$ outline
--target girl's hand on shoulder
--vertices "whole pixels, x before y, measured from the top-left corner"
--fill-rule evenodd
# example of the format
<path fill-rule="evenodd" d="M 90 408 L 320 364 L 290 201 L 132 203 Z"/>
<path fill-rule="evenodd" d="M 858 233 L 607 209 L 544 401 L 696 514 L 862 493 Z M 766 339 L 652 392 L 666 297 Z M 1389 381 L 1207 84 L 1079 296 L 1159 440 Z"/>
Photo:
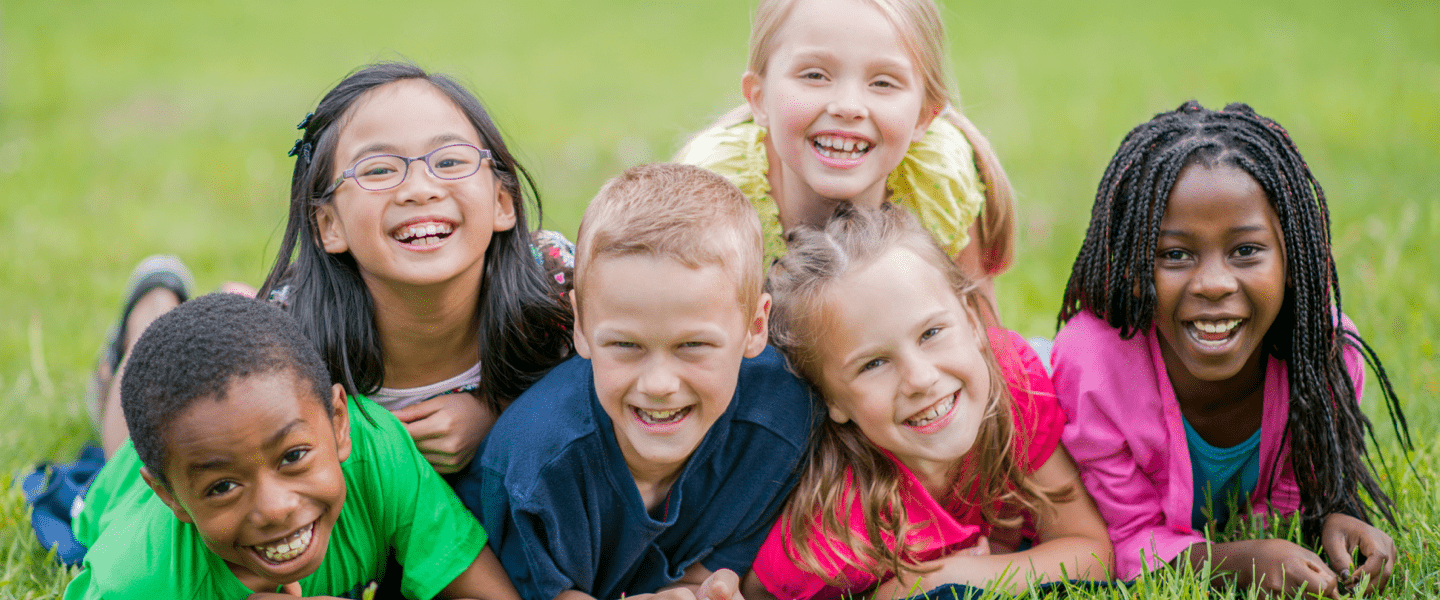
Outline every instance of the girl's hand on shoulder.
<path fill-rule="evenodd" d="M 1327 516 L 1323 523 L 1321 540 L 1330 565 L 1346 585 L 1355 585 L 1368 576 L 1369 582 L 1367 591 L 1379 592 L 1384 590 L 1391 576 L 1397 555 L 1397 550 L 1393 539 L 1386 533 L 1350 515 L 1336 513 Z M 1357 549 L 1362 559 L 1358 566 L 1353 565 L 1352 556 Z"/>
<path fill-rule="evenodd" d="M 1303 587 L 1308 598 L 1312 595 L 1339 599 L 1339 577 L 1313 552 L 1288 540 L 1274 539 L 1259 539 L 1212 544 L 1210 554 L 1213 570 L 1235 573 L 1240 586 L 1257 586 L 1263 591 L 1281 594 L 1287 597 Z M 1191 554 L 1191 564 L 1199 568 L 1207 555 L 1198 543 Z"/>
<path fill-rule="evenodd" d="M 394 415 L 403 422 L 423 456 L 441 474 L 455 473 L 468 465 L 473 458 L 481 441 L 493 426 L 498 416 L 472 393 L 463 392 L 442 395 L 395 411 Z"/>

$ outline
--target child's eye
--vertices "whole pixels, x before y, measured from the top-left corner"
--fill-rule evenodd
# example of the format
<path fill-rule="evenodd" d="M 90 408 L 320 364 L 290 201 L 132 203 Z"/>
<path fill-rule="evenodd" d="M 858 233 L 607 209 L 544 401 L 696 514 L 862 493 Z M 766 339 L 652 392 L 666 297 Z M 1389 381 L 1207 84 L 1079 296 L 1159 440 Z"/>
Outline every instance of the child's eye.
<path fill-rule="evenodd" d="M 922 342 L 923 341 L 932 338 L 940 333 L 942 329 L 941 327 L 932 327 L 921 334 L 920 338 Z"/>
<path fill-rule="evenodd" d="M 1177 249 L 1168 249 L 1160 252 L 1158 256 L 1161 260 L 1170 261 L 1182 261 L 1187 258 L 1187 254 L 1185 251 Z"/>
<path fill-rule="evenodd" d="M 895 88 L 899 86 L 893 81 L 884 79 L 880 79 L 882 80 L 877 80 L 871 83 L 872 86 L 883 88 Z"/>
<path fill-rule="evenodd" d="M 1243 258 L 1247 257 L 1251 257 L 1261 252 L 1262 249 L 1259 246 L 1247 244 L 1239 247 L 1235 250 L 1236 255 Z"/>
<path fill-rule="evenodd" d="M 287 452 L 282 456 L 281 465 L 287 465 L 295 463 L 302 459 L 308 454 L 309 450 L 305 448 L 297 448 Z"/>
<path fill-rule="evenodd" d="M 861 373 L 877 368 L 885 364 L 885 360 L 880 358 L 876 358 L 865 363 L 859 368 L 858 372 Z"/>
<path fill-rule="evenodd" d="M 223 480 L 213 484 L 205 490 L 204 495 L 206 497 L 214 497 L 223 495 L 231 491 L 237 487 L 234 482 L 227 480 Z"/>
<path fill-rule="evenodd" d="M 824 74 L 818 71 L 807 71 L 801 73 L 799 77 L 802 79 L 814 81 L 821 81 L 825 79 Z"/>

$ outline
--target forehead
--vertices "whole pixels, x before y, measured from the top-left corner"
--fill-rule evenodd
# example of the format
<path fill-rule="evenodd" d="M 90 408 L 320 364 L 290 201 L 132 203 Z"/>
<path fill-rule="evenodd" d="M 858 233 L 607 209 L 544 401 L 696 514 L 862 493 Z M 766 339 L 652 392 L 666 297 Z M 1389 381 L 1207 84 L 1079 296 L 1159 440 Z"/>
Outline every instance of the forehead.
<path fill-rule="evenodd" d="M 1278 229 L 1278 218 L 1262 187 L 1245 171 L 1235 166 L 1222 164 L 1211 167 L 1196 163 L 1185 167 L 1178 176 L 1168 199 L 1161 224 L 1162 230 L 1169 232 L 1184 230 L 1268 225 Z"/>
<path fill-rule="evenodd" d="M 633 319 L 646 320 L 647 315 L 664 316 L 681 321 L 727 323 L 744 315 L 738 297 L 738 281 L 733 269 L 707 261 L 691 267 L 673 258 L 643 253 L 629 253 L 619 255 L 600 254 L 592 256 L 582 286 L 577 290 L 585 317 L 592 319 Z"/>
<path fill-rule="evenodd" d="M 904 42 L 903 35 L 886 14 L 873 4 L 862 0 L 800 0 L 793 7 L 775 32 L 775 52 L 806 53 L 820 52 L 837 47 L 861 50 L 853 44 L 858 40 L 872 42 L 864 45 L 862 53 L 876 60 L 902 60 L 907 66 L 911 60 Z M 888 52 L 876 54 L 877 46 L 887 46 Z"/>
<path fill-rule="evenodd" d="M 285 434 L 301 434 L 328 431 L 330 419 L 320 398 L 291 369 L 235 378 L 220 396 L 198 399 L 174 416 L 164 431 L 167 454 L 165 469 L 169 475 L 183 477 L 196 464 L 218 461 L 253 460 Z"/>
<path fill-rule="evenodd" d="M 895 247 L 870 262 L 837 278 L 828 291 L 822 311 L 820 326 L 826 334 L 822 349 L 848 347 L 892 337 L 910 337 L 913 327 L 938 312 L 963 312 L 964 308 L 944 272 L 908 248 Z"/>
<path fill-rule="evenodd" d="M 430 82 L 419 79 L 405 79 L 376 87 L 361 95 L 351 106 L 342 120 L 337 143 L 337 162 L 346 164 L 375 149 L 392 152 L 419 155 L 447 142 L 467 142 L 482 147 L 478 133 L 468 117 L 458 105 Z"/>

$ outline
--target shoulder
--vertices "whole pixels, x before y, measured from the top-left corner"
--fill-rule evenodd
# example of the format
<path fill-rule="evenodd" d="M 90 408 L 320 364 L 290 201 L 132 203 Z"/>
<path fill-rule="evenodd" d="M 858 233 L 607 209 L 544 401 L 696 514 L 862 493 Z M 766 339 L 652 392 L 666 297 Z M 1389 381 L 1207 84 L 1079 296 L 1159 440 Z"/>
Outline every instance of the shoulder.
<path fill-rule="evenodd" d="M 755 198 L 769 195 L 768 158 L 765 146 L 765 129 L 748 119 L 737 124 L 717 126 L 701 132 L 689 141 L 676 157 L 677 162 L 699 166 L 710 170 L 724 177 L 741 190 L 747 198 Z"/>
<path fill-rule="evenodd" d="M 1081 312 L 1070 319 L 1056 335 L 1052 357 L 1055 387 L 1063 399 L 1076 385 L 1086 386 L 1117 378 L 1130 379 L 1140 373 L 1153 371 L 1148 333 L 1140 333 L 1127 340 L 1120 337 L 1119 330 L 1089 312 Z"/>
<path fill-rule="evenodd" d="M 590 361 L 576 355 L 556 366 L 512 403 L 501 415 L 486 439 L 481 457 L 477 459 L 485 470 L 523 478 L 532 477 L 549 464 L 564 460 L 575 444 L 597 434 L 599 425 L 592 411 L 593 380 Z"/>
<path fill-rule="evenodd" d="M 894 202 L 901 204 L 916 215 L 924 227 L 935 235 L 947 252 L 953 256 L 969 243 L 969 228 L 978 217 L 985 203 L 985 190 L 974 161 L 974 152 L 965 136 L 945 116 L 934 118 L 923 137 L 912 143 L 901 162 L 887 179 L 887 186 L 893 193 Z"/>
<path fill-rule="evenodd" d="M 351 396 L 347 398 L 348 404 L 348 417 L 351 433 L 351 456 L 341 465 L 345 467 L 372 462 L 384 463 L 392 460 L 396 453 L 416 451 L 410 436 L 402 423 L 390 412 L 364 396 Z"/>
<path fill-rule="evenodd" d="M 1068 417 L 1058 402 L 1054 387 L 1039 358 L 1025 340 L 1016 332 L 999 328 L 992 328 L 988 332 L 992 349 L 1005 379 L 1012 401 L 1011 409 L 1018 436 L 1017 455 L 1027 457 L 1031 470 L 1037 468 L 1047 460 L 1059 442 Z"/>
<path fill-rule="evenodd" d="M 215 575 L 210 571 L 216 561 L 209 560 L 208 551 L 195 534 L 186 535 L 185 527 L 155 498 L 122 527 L 113 528 L 99 538 L 86 554 L 84 561 L 86 577 L 78 579 L 70 585 L 86 587 L 81 597 L 111 598 L 195 598 L 220 597 L 212 588 Z M 67 598 L 74 593 L 67 590 Z"/>
<path fill-rule="evenodd" d="M 809 385 L 790 371 L 782 355 L 772 347 L 767 346 L 756 358 L 743 359 L 734 400 L 737 404 L 734 419 L 737 423 L 752 424 L 799 448 L 803 448 L 808 438 L 817 413 L 816 400 L 812 398 Z"/>

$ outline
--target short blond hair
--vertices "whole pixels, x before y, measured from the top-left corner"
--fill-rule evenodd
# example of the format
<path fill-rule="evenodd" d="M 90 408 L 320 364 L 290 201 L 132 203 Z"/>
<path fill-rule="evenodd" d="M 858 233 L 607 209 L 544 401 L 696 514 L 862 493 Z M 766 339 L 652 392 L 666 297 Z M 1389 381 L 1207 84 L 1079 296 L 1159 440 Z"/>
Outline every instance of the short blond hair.
<path fill-rule="evenodd" d="M 734 276 L 738 300 L 747 316 L 755 311 L 762 291 L 763 269 L 762 231 L 756 211 L 740 190 L 721 176 L 699 167 L 674 163 L 656 163 L 634 167 L 607 182 L 587 207 L 578 231 L 575 273 L 577 312 L 593 265 L 603 258 L 636 255 L 670 258 L 691 268 L 714 264 Z"/>

